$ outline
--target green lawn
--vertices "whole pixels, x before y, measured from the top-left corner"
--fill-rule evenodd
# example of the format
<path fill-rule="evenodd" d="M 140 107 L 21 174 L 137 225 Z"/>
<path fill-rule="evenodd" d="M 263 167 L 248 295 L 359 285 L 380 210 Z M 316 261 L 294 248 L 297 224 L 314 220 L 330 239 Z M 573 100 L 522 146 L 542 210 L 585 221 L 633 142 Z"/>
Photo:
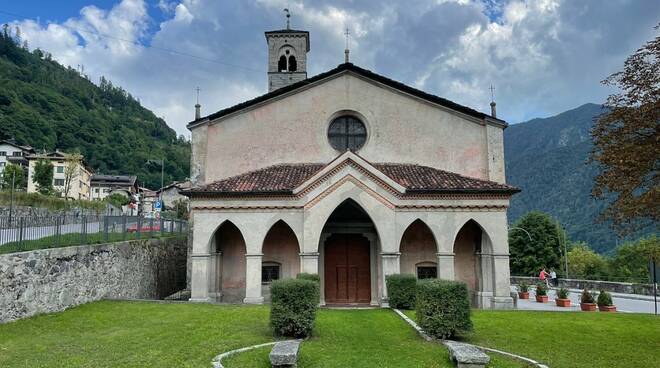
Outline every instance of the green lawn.
<path fill-rule="evenodd" d="M 43 315 L 12 323 L 0 325 L 0 367 L 209 367 L 213 357 L 222 352 L 245 346 L 272 341 L 273 337 L 268 326 L 268 306 L 237 306 L 172 303 L 104 301 L 77 307 L 61 313 Z M 441 345 L 424 341 L 402 320 L 390 310 L 320 310 L 314 337 L 302 345 L 299 367 L 451 367 L 446 351 Z M 228 368 L 245 367 L 268 367 L 269 347 L 237 356 L 227 361 Z M 522 367 L 517 363 L 501 358 L 495 359 L 491 367 Z"/>
<path fill-rule="evenodd" d="M 20 242 L 13 242 L 0 245 L 0 254 L 4 254 L 24 251 L 82 245 L 107 243 L 138 239 L 138 234 L 140 239 L 159 238 L 161 237 L 160 231 L 152 232 L 144 232 L 140 234 L 134 233 L 108 233 L 107 238 L 101 233 L 90 233 L 86 234 L 74 233 L 47 236 L 36 240 L 27 240 Z M 181 236 L 177 233 L 165 233 L 163 237 Z"/>
<path fill-rule="evenodd" d="M 616 313 L 505 311 L 491 311 L 475 310 L 472 316 L 475 328 L 475 332 L 465 337 L 466 341 L 479 345 L 507 351 L 529 357 L 548 365 L 553 368 L 570 367 L 659 367 L 660 337 L 660 318 L 652 315 Z M 404 312 L 414 320 L 414 311 Z"/>

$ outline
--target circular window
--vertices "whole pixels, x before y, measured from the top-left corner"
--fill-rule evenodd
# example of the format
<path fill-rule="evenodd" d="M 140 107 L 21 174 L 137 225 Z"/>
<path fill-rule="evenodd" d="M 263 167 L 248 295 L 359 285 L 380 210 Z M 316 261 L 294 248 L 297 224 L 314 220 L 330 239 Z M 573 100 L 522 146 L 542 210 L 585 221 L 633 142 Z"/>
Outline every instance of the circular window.
<path fill-rule="evenodd" d="M 340 116 L 331 122 L 328 132 L 328 138 L 332 147 L 339 151 L 343 151 L 347 150 L 356 151 L 362 147 L 366 141 L 367 136 L 366 127 L 360 120 L 353 116 Z"/>

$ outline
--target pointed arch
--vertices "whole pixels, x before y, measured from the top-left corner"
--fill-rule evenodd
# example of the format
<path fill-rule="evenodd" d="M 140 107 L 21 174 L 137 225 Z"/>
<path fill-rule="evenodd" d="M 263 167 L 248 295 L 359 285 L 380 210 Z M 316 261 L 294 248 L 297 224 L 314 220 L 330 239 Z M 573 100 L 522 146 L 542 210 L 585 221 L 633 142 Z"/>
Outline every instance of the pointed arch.
<path fill-rule="evenodd" d="M 455 279 L 466 283 L 471 291 L 482 291 L 483 266 L 480 261 L 481 255 L 485 250 L 488 254 L 491 250 L 483 248 L 490 248 L 488 239 L 488 235 L 481 225 L 473 219 L 468 219 L 457 232 L 454 238 L 453 248 L 454 256 L 454 265 Z"/>
<path fill-rule="evenodd" d="M 293 230 L 285 221 L 280 219 L 273 224 L 268 231 L 265 236 L 262 247 L 263 258 L 262 259 L 262 282 L 269 282 L 273 279 L 288 278 L 294 278 L 300 271 L 300 247 L 297 236 Z"/>
<path fill-rule="evenodd" d="M 294 55 L 290 55 L 289 57 L 288 64 L 288 70 L 289 72 L 293 72 L 297 71 L 297 63 L 296 59 Z"/>
<path fill-rule="evenodd" d="M 418 278 L 423 277 L 437 277 L 437 257 L 438 247 L 433 233 L 430 228 L 425 222 L 418 218 L 407 227 L 402 236 L 399 247 L 400 257 L 400 267 L 401 273 L 416 275 Z"/>
<path fill-rule="evenodd" d="M 245 296 L 246 274 L 246 242 L 242 232 L 231 220 L 226 220 L 219 225 L 214 234 L 211 250 L 211 272 L 210 293 L 221 297 L 221 301 L 226 302 L 241 302 Z"/>
<path fill-rule="evenodd" d="M 287 59 L 285 55 L 281 55 L 278 62 L 278 72 L 283 72 L 287 71 Z"/>

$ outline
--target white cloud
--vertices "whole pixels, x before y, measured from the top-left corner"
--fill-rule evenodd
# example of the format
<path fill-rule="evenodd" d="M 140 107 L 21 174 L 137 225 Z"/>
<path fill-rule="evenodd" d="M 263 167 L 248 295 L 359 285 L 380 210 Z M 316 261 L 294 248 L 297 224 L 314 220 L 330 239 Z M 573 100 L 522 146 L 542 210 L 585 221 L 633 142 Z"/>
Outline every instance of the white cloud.
<path fill-rule="evenodd" d="M 600 80 L 620 68 L 625 57 L 654 35 L 653 27 L 660 17 L 660 10 L 652 0 L 571 1 L 563 0 L 410 0 L 405 2 L 293 0 L 216 1 L 212 0 L 160 0 L 152 11 L 160 11 L 167 20 L 155 22 L 144 0 L 122 0 L 108 10 L 89 5 L 63 23 L 40 24 L 30 20 L 16 21 L 31 46 L 46 50 L 62 63 L 75 67 L 81 63 L 94 81 L 103 74 L 125 88 L 182 134 L 187 134 L 185 123 L 192 119 L 196 85 L 202 89 L 201 98 L 204 113 L 210 113 L 266 92 L 266 45 L 262 32 L 285 27 L 284 7 L 292 9 L 292 28 L 309 30 L 311 35 L 309 75 L 322 72 L 343 62 L 344 32 L 346 25 L 351 29 L 351 62 L 482 111 L 487 110 L 490 97 L 488 87 L 493 83 L 500 116 L 512 122 L 557 112 L 588 102 L 601 102 L 608 91 L 599 85 Z"/>

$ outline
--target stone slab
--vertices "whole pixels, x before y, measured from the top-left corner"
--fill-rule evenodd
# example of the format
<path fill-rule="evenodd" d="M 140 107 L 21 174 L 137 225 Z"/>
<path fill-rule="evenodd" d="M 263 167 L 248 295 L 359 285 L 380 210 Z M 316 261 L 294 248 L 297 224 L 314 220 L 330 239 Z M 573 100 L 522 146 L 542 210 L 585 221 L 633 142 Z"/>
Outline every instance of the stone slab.
<path fill-rule="evenodd" d="M 296 367 L 299 349 L 301 341 L 299 340 L 290 340 L 286 341 L 277 342 L 272 349 L 269 355 L 270 360 L 272 367 Z"/>
<path fill-rule="evenodd" d="M 443 344 L 448 348 L 450 355 L 450 359 L 457 362 L 457 366 L 460 368 L 471 368 L 484 367 L 490 362 L 490 357 L 483 352 L 478 348 L 472 345 L 451 341 L 444 341 Z"/>

